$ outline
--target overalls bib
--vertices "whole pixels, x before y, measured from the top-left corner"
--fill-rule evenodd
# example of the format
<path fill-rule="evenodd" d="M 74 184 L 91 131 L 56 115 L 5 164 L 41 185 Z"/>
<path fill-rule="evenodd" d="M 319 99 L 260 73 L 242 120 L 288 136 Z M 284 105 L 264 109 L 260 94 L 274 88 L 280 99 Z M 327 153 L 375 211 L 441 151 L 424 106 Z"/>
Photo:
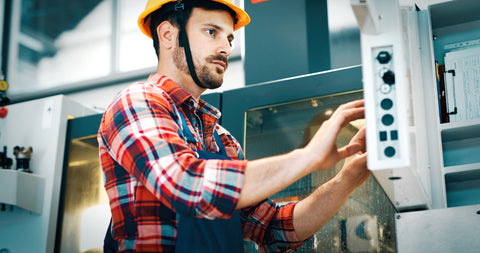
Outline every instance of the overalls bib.
<path fill-rule="evenodd" d="M 202 253 L 240 253 L 244 252 L 243 245 L 243 237 L 240 220 L 240 216 L 237 210 L 230 219 L 219 219 L 211 220 L 186 216 L 180 215 L 179 220 L 179 224 L 177 228 L 176 253 L 185 253 L 189 252 Z M 219 153 L 215 153 L 203 151 L 196 151 L 200 159 L 230 159 L 226 154 L 225 148 L 217 132 L 214 130 L 214 137 L 216 142 L 220 149 Z M 114 240 L 110 229 L 108 229 L 104 240 L 104 252 L 115 252 L 118 247 L 118 243 Z M 178 114 L 182 122 L 182 132 L 187 142 L 197 142 L 191 132 L 190 132 L 184 117 L 179 111 Z M 109 227 L 111 227 L 111 220 Z"/>
<path fill-rule="evenodd" d="M 177 227 L 176 253 L 196 252 L 221 253 L 227 252 L 230 253 L 239 253 L 243 252 L 243 236 L 241 228 L 240 216 L 237 210 L 230 219 L 219 219 L 211 220 L 186 216 L 180 215 L 178 229 Z M 213 134 L 216 142 L 220 149 L 219 153 L 215 153 L 203 151 L 196 151 L 200 159 L 231 159 L 226 155 L 226 151 L 220 138 L 217 132 L 214 130 Z M 186 122 L 182 114 L 178 113 L 182 121 L 183 134 L 187 141 L 196 141 L 193 135 L 189 130 Z"/>

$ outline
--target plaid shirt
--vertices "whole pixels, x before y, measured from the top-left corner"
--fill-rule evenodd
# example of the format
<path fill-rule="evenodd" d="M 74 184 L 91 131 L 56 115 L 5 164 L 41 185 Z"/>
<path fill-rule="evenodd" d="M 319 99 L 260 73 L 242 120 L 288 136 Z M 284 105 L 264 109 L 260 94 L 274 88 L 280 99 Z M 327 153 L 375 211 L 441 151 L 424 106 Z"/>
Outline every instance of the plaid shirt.
<path fill-rule="evenodd" d="M 174 82 L 159 74 L 152 74 L 147 83 L 134 83 L 119 93 L 107 109 L 102 119 L 98 135 L 99 153 L 105 179 L 105 188 L 109 198 L 113 222 L 113 234 L 120 246 L 120 252 L 174 252 L 179 214 L 208 218 L 230 218 L 234 212 L 240 195 L 246 164 L 239 143 L 224 129 L 216 123 L 220 115 L 219 111 L 202 100 L 198 101 Z M 265 200 L 258 205 L 240 210 L 244 237 L 258 243 L 263 251 L 283 251 L 301 246 L 295 233 L 292 220 L 294 203 L 280 207 L 270 200 Z M 194 150 L 204 150 L 217 153 L 219 149 L 213 136 L 214 129 L 218 132 L 228 155 L 233 160 L 206 160 L 198 159 Z M 194 133 L 195 141 L 187 141 L 181 130 L 182 124 L 178 113 L 184 114 L 190 132 Z"/>

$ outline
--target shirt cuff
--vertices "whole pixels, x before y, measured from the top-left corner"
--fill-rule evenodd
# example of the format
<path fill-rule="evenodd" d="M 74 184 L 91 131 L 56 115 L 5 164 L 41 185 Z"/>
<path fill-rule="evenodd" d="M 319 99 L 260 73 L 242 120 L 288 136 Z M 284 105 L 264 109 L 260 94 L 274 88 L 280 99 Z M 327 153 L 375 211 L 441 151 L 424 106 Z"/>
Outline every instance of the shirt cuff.
<path fill-rule="evenodd" d="M 291 202 L 293 203 L 289 203 L 284 206 L 280 208 L 278 216 L 283 222 L 284 227 L 285 227 L 288 232 L 285 233 L 286 239 L 287 241 L 291 242 L 291 247 L 292 249 L 300 247 L 304 242 L 299 239 L 295 231 L 294 225 L 293 222 L 293 215 L 294 209 L 297 203 L 298 202 Z"/>

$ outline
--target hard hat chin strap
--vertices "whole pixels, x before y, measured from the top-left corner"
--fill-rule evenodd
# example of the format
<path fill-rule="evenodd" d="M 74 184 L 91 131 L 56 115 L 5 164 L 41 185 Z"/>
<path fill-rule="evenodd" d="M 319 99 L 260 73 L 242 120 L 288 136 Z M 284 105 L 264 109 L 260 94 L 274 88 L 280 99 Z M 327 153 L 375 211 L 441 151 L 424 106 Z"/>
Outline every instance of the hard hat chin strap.
<path fill-rule="evenodd" d="M 194 82 L 200 87 L 205 89 L 208 88 L 204 86 L 199 79 L 196 73 L 195 68 L 193 62 L 191 51 L 187 34 L 186 30 L 185 19 L 185 14 L 184 10 L 185 8 L 183 3 L 182 0 L 177 0 L 176 4 L 175 5 L 175 11 L 177 14 L 177 20 L 179 24 L 180 29 L 179 38 L 179 46 L 184 48 L 187 63 L 190 74 Z"/>

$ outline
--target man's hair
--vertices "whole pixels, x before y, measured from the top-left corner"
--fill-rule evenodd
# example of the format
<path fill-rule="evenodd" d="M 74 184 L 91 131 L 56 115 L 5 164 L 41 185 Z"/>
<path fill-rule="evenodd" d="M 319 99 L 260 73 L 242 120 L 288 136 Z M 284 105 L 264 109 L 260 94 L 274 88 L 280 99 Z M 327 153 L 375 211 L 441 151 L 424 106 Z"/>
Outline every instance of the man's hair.
<path fill-rule="evenodd" d="M 151 22 L 150 23 L 150 29 L 153 41 L 153 45 L 158 59 L 159 53 L 159 42 L 158 38 L 157 29 L 158 25 L 162 23 L 163 21 L 167 21 L 177 28 L 180 28 L 177 18 L 177 14 L 174 7 L 177 2 L 171 2 L 166 4 L 159 9 L 154 12 L 150 15 Z M 184 12 L 185 21 L 185 25 L 186 25 L 190 17 L 193 8 L 197 7 L 208 10 L 223 10 L 228 11 L 233 18 L 236 24 L 236 13 L 231 9 L 225 5 L 218 2 L 213 1 L 209 0 L 184 0 L 183 2 L 185 7 Z"/>

